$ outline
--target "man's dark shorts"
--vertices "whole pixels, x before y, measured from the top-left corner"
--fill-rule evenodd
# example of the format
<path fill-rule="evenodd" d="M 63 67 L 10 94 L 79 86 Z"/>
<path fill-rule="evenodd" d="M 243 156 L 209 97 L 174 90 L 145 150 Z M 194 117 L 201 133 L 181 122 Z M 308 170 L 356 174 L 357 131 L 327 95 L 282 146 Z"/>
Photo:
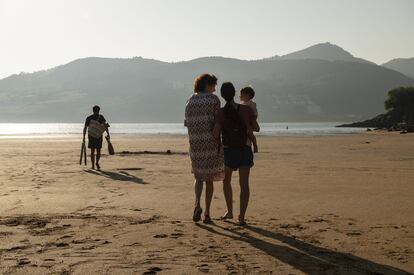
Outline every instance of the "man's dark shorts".
<path fill-rule="evenodd" d="M 103 138 L 101 135 L 101 137 L 97 139 L 90 136 L 88 136 L 88 148 L 95 149 L 101 149 L 102 147 Z"/>
<path fill-rule="evenodd" d="M 241 148 L 224 148 L 224 162 L 225 166 L 234 170 L 236 170 L 240 168 L 241 167 L 253 167 L 254 164 L 253 159 L 253 153 L 251 147 L 246 145 L 245 147 Z"/>

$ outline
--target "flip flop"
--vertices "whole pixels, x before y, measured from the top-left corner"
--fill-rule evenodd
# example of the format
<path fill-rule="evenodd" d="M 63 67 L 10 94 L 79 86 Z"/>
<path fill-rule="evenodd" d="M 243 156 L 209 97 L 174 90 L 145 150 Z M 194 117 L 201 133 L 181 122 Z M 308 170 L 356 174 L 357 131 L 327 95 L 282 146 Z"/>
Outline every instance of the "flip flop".
<path fill-rule="evenodd" d="M 240 226 L 246 226 L 247 224 L 244 219 L 242 221 L 242 218 L 241 220 L 239 216 L 239 220 L 237 224 Z"/>
<path fill-rule="evenodd" d="M 227 213 L 225 214 L 219 218 L 221 219 L 219 220 L 233 219 L 233 215 L 228 215 Z"/>
<path fill-rule="evenodd" d="M 205 215 L 203 222 L 203 223 L 208 224 L 212 224 L 213 222 L 210 216 L 209 215 Z"/>
<path fill-rule="evenodd" d="M 193 217 L 193 221 L 196 222 L 200 221 L 201 220 L 202 208 L 198 207 L 197 206 L 194 210 Z"/>

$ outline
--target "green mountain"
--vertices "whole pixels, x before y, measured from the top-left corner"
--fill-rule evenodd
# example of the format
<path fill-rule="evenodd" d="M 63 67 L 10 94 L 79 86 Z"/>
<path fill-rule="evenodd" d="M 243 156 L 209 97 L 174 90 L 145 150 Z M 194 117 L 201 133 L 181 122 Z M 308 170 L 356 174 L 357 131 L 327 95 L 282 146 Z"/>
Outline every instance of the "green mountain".
<path fill-rule="evenodd" d="M 408 76 L 414 79 L 414 58 L 397 58 L 399 59 L 394 59 L 382 65 L 383 66 L 387 68 L 392 69 Z"/>
<path fill-rule="evenodd" d="M 359 58 L 355 57 L 350 53 L 342 48 L 336 45 L 335 45 L 328 42 L 324 43 L 317 44 L 302 50 L 278 57 L 280 59 L 291 60 L 314 59 L 330 61 L 339 61 L 356 62 L 369 63 L 373 64 L 372 62 Z"/>
<path fill-rule="evenodd" d="M 366 119 L 384 111 L 383 102 L 388 91 L 394 87 L 414 85 L 414 81 L 401 73 L 368 62 L 336 60 L 332 55 L 327 55 L 326 60 L 316 57 L 311 50 L 308 56 L 313 58 L 275 58 L 251 61 L 219 57 L 206 57 L 183 62 L 171 63 L 137 57 L 129 59 L 103 58 L 94 57 L 76 60 L 67 64 L 43 71 L 27 74 L 14 75 L 0 80 L 0 122 L 82 122 L 86 115 L 90 113 L 92 105 L 99 104 L 102 108 L 102 112 L 111 122 L 182 122 L 186 99 L 191 95 L 193 79 L 200 73 L 209 72 L 215 74 L 221 82 L 232 81 L 237 88 L 251 84 L 256 90 L 256 100 L 259 110 L 259 120 L 267 122 L 282 121 L 352 121 Z"/>

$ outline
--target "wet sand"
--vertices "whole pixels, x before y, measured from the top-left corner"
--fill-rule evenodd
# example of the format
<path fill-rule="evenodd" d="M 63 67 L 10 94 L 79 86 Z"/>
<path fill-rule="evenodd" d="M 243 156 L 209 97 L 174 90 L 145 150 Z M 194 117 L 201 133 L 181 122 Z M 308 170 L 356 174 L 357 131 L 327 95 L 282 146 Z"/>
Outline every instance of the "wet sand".
<path fill-rule="evenodd" d="M 80 141 L 72 138 L 48 139 L 0 139 L 0 274 L 195 274 L 199 273 L 236 274 L 408 274 L 414 270 L 414 134 L 401 135 L 396 133 L 364 133 L 359 134 L 317 137 L 259 137 L 259 150 L 251 176 L 251 200 L 247 215 L 248 227 L 239 227 L 233 221 L 225 222 L 216 219 L 226 210 L 220 182 L 216 183 L 212 209 L 213 225 L 192 223 L 193 193 L 187 138 L 170 136 L 132 137 L 113 136 L 113 143 L 117 152 L 130 152 L 113 156 L 104 155 L 101 162 L 102 171 L 98 172 L 79 165 Z M 238 176 L 233 179 L 236 216 L 238 211 Z"/>

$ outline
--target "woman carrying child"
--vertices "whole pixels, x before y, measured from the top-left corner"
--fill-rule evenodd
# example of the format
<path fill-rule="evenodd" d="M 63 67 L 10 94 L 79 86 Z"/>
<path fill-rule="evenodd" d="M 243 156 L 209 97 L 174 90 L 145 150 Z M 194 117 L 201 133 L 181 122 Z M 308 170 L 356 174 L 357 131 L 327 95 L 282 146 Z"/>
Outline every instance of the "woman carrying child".
<path fill-rule="evenodd" d="M 221 87 L 221 96 L 225 99 L 226 103 L 224 107 L 217 111 L 215 120 L 214 135 L 218 140 L 222 135 L 222 141 L 224 148 L 224 154 L 225 176 L 223 183 L 223 187 L 227 208 L 227 213 L 221 218 L 226 219 L 233 219 L 233 203 L 231 183 L 232 172 L 239 169 L 240 199 L 240 204 L 239 225 L 245 225 L 245 215 L 249 199 L 249 181 L 250 169 L 253 165 L 253 153 L 251 147 L 251 140 L 254 139 L 253 130 L 258 130 L 253 128 L 255 117 L 252 110 L 248 107 L 234 102 L 235 93 L 235 89 L 232 83 L 226 82 Z"/>

